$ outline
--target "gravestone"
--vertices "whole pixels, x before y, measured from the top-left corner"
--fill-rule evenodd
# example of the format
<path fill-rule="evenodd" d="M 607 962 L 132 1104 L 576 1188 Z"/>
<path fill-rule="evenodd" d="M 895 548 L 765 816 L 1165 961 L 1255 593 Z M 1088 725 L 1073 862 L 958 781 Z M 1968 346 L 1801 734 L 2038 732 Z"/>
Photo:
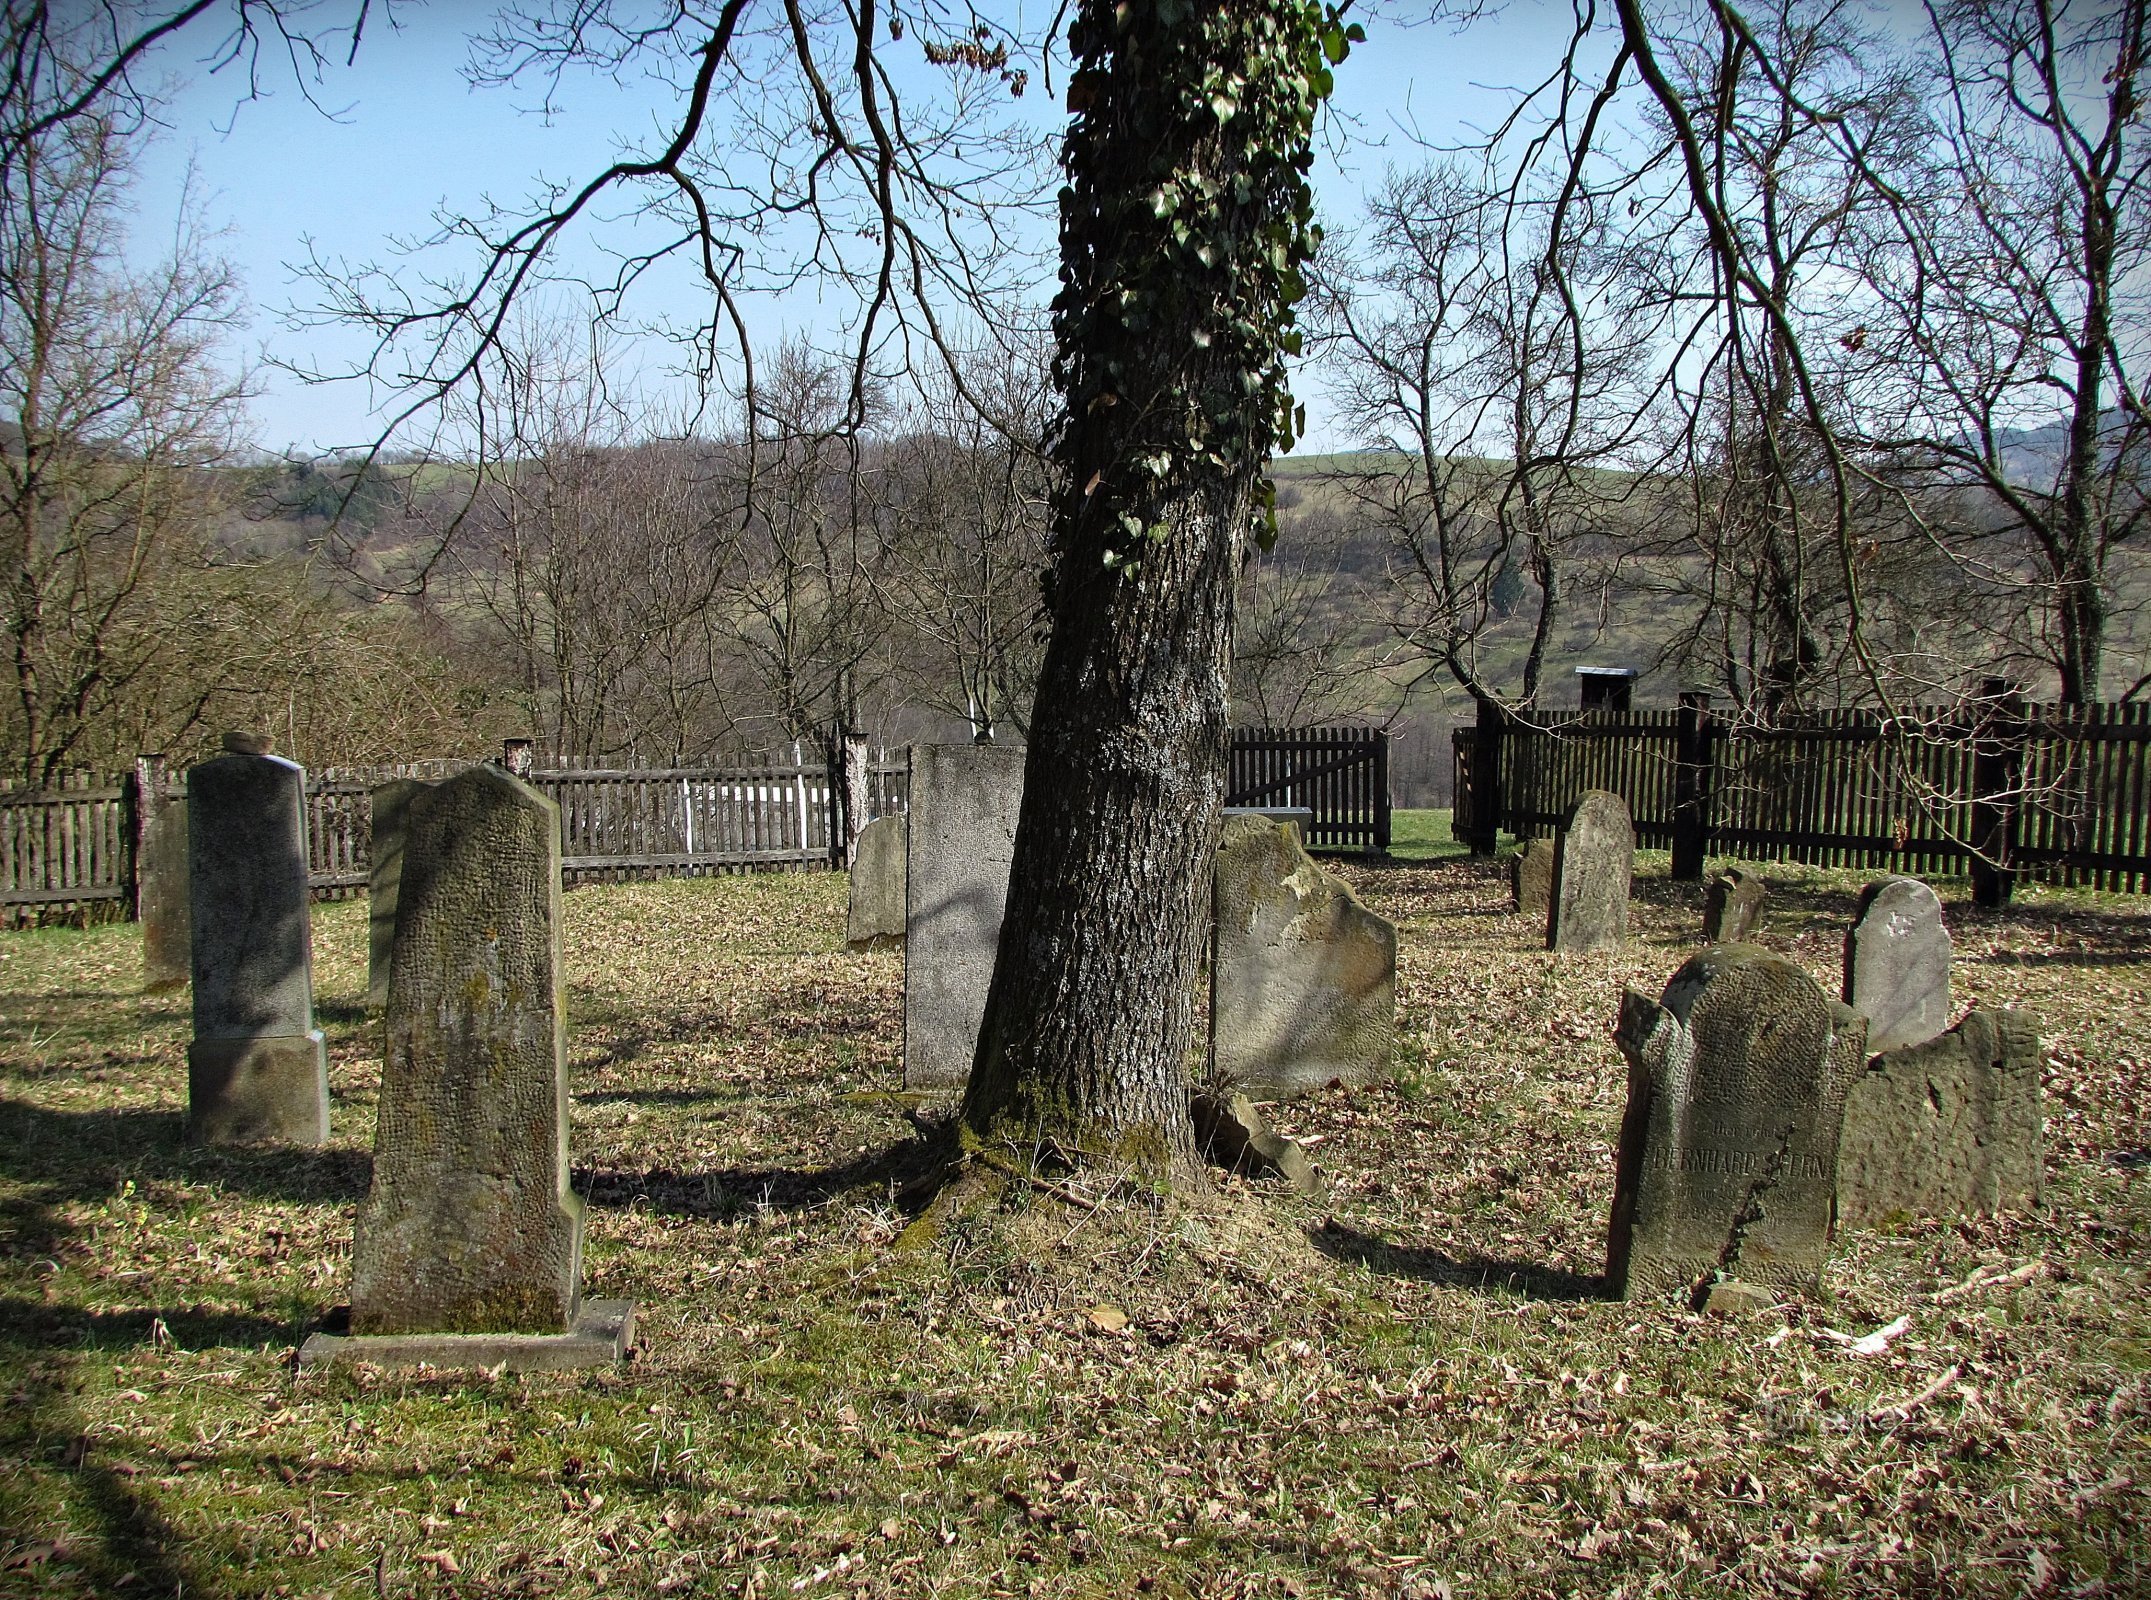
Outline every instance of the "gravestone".
<path fill-rule="evenodd" d="M 1606 1273 L 1608 1293 L 1623 1300 L 1678 1294 L 1697 1302 L 1721 1276 L 1778 1292 L 1814 1292 L 1829 1240 L 1845 1094 L 1864 1063 L 1864 1018 L 1829 999 L 1803 968 L 1753 945 L 1731 944 L 1709 947 L 1678 969 L 1658 1002 L 1631 988 L 1625 995 L 1615 1038 L 1629 1064 L 1628 1102 L 1621 1127 Z"/>
<path fill-rule="evenodd" d="M 1024 751 L 1018 746 L 911 746 L 906 861 L 904 1087 L 926 1089 L 962 1086 L 970 1073 L 996 954 L 1023 786 Z"/>
<path fill-rule="evenodd" d="M 869 821 L 858 835 L 850 873 L 847 943 L 853 949 L 868 949 L 901 943 L 905 933 L 906 863 L 906 816 L 896 813 Z"/>
<path fill-rule="evenodd" d="M 1760 874 L 1729 866 L 1714 875 L 1707 886 L 1703 936 L 1705 944 L 1746 942 L 1760 925 L 1766 887 Z"/>
<path fill-rule="evenodd" d="M 1866 887 L 1845 944 L 1843 999 L 1869 1019 L 1868 1048 L 1879 1053 L 1925 1043 L 1949 1026 L 1951 945 L 1938 895 L 1925 883 L 1909 877 L 1888 877 Z"/>
<path fill-rule="evenodd" d="M 1515 909 L 1519 914 L 1544 920 L 1549 915 L 1554 877 L 1555 841 L 1549 838 L 1533 838 L 1524 841 L 1510 863 L 1511 886 Z"/>
<path fill-rule="evenodd" d="M 189 1137 L 204 1143 L 321 1143 L 329 1136 L 325 1044 L 313 1021 L 308 873 L 303 768 L 259 751 L 267 741 L 228 734 L 229 753 L 192 767 L 187 776 L 188 869 L 194 1036 L 189 1051 Z"/>
<path fill-rule="evenodd" d="M 1592 789 L 1579 798 L 1555 844 L 1553 888 L 1548 915 L 1547 949 L 1557 951 L 1587 951 L 1616 946 L 1627 940 L 1628 910 L 1636 838 L 1627 805 L 1617 794 Z"/>
<path fill-rule="evenodd" d="M 1264 1099 L 1303 1094 L 1337 1080 L 1356 1085 L 1387 1074 L 1394 1032 L 1397 934 L 1394 925 L 1364 909 L 1344 880 L 1318 866 L 1302 848 L 1296 827 L 1255 816 L 1226 817 L 1214 866 L 1209 1078 L 1214 1088 Z"/>
<path fill-rule="evenodd" d="M 413 798 L 431 785 L 414 778 L 392 778 L 372 788 L 369 857 L 369 1007 L 380 1012 L 387 1004 L 395 923 L 403 861 L 408 808 Z"/>
<path fill-rule="evenodd" d="M 1957 1027 L 1919 1045 L 1876 1055 L 1849 1089 L 1838 1167 L 1837 1213 L 1840 1226 L 1863 1227 L 1916 1218 L 1953 1219 L 2027 1209 L 2038 1202 L 2043 1174 L 2040 1024 L 2024 1011 L 1973 1009 Z"/>
<path fill-rule="evenodd" d="M 560 924 L 560 825 L 557 805 L 501 768 L 477 767 L 413 795 L 408 804 L 385 1029 L 386 1045 L 371 1186 L 358 1212 L 353 1260 L 352 1331 L 360 1336 L 420 1333 L 566 1333 L 578 1310 L 583 1206 L 569 1190 L 564 984 Z"/>
<path fill-rule="evenodd" d="M 142 930 L 145 988 L 153 992 L 175 989 L 188 983 L 191 972 L 191 914 L 188 867 L 189 842 L 185 794 L 162 755 L 146 755 L 137 759 L 136 916 Z"/>

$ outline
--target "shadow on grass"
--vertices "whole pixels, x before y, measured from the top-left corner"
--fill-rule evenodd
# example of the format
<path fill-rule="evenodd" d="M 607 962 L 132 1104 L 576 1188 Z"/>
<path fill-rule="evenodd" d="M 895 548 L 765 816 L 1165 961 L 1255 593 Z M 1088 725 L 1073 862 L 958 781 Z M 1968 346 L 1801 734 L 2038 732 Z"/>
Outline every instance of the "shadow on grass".
<path fill-rule="evenodd" d="M 182 1113 L 150 1110 L 64 1111 L 0 1096 L 0 1176 L 36 1188 L 33 1205 L 107 1197 L 127 1178 L 165 1178 L 215 1186 L 235 1194 L 299 1202 L 348 1202 L 363 1196 L 370 1178 L 371 1159 L 365 1152 L 334 1148 L 203 1146 L 186 1143 Z"/>
<path fill-rule="evenodd" d="M 686 1173 L 662 1167 L 639 1173 L 608 1169 L 577 1169 L 572 1186 L 594 1206 L 625 1209 L 640 1208 L 661 1215 L 698 1218 L 728 1218 L 751 1212 L 795 1213 L 814 1210 L 844 1196 L 887 1203 L 940 1159 L 937 1144 L 915 1137 L 838 1164 L 815 1168 L 745 1167 Z"/>
<path fill-rule="evenodd" d="M 298 1331 L 294 1325 L 259 1316 L 189 1307 L 140 1307 L 121 1310 L 102 1310 L 61 1303 L 50 1303 L 0 1295 L 0 1346 L 14 1346 L 18 1356 L 65 1350 L 115 1351 L 147 1345 L 170 1346 L 185 1351 L 213 1348 L 259 1349 L 263 1344 L 292 1344 Z"/>
<path fill-rule="evenodd" d="M 1307 1231 L 1313 1246 L 1335 1259 L 1358 1264 L 1385 1275 L 1511 1294 L 1528 1299 L 1574 1302 L 1601 1299 L 1604 1293 L 1602 1277 L 1574 1273 L 1538 1264 L 1499 1259 L 1474 1253 L 1454 1255 L 1433 1248 L 1398 1246 L 1332 1220 Z"/>

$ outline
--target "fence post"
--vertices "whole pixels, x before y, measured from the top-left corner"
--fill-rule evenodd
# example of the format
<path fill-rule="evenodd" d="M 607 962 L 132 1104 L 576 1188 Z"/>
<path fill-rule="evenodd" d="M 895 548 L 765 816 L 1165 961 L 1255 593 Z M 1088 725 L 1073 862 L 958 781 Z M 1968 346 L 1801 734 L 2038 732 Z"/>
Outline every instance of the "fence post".
<path fill-rule="evenodd" d="M 1674 881 L 1699 882 L 1703 876 L 1708 841 L 1713 732 L 1709 693 L 1686 690 L 1680 694 L 1676 739 L 1671 876 Z"/>
<path fill-rule="evenodd" d="M 130 893 L 134 916 L 142 930 L 145 985 L 153 991 L 187 984 L 191 977 L 191 916 L 186 801 L 163 754 L 143 754 L 137 758 L 131 778 L 132 804 Z"/>
<path fill-rule="evenodd" d="M 1387 729 L 1376 731 L 1374 754 L 1374 779 L 1375 819 L 1374 846 L 1377 852 L 1386 853 L 1390 847 L 1392 835 L 1392 808 L 1389 765 L 1391 734 Z"/>
<path fill-rule="evenodd" d="M 1472 762 L 1471 825 L 1466 843 L 1474 856 L 1491 856 L 1497 851 L 1501 817 L 1501 770 L 1503 737 L 1507 718 L 1502 706 L 1491 696 L 1483 693 L 1477 696 Z"/>
<path fill-rule="evenodd" d="M 1971 873 L 1974 904 L 1995 909 L 2009 904 L 2017 874 L 2014 859 L 2026 738 L 2023 700 L 2004 679 L 1992 678 L 1983 681 L 1981 693 L 1986 703 L 1975 737 L 1973 760 L 1972 846 Z"/>

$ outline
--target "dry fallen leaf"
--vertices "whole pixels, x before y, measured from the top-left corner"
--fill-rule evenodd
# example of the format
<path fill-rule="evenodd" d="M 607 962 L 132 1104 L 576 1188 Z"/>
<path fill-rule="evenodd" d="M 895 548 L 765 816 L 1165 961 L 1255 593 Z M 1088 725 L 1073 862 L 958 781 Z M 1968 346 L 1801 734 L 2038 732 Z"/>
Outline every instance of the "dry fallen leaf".
<path fill-rule="evenodd" d="M 1087 1314 L 1092 1324 L 1103 1331 L 1117 1333 L 1127 1328 L 1129 1319 L 1126 1313 L 1116 1306 L 1109 1304 L 1101 1304 L 1091 1308 Z"/>

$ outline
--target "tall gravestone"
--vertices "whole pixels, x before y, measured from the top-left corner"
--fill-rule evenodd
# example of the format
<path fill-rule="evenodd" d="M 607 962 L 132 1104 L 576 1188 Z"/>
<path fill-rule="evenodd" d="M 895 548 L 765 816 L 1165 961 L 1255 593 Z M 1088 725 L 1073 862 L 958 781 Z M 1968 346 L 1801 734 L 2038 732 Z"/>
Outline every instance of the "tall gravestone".
<path fill-rule="evenodd" d="M 1548 838 L 1532 838 L 1524 841 L 1510 863 L 1512 897 L 1518 914 L 1543 920 L 1549 915 L 1554 875 L 1555 840 Z"/>
<path fill-rule="evenodd" d="M 905 932 L 906 864 L 906 817 L 897 813 L 869 821 L 857 836 L 850 870 L 847 944 L 854 949 L 866 949 L 901 943 Z"/>
<path fill-rule="evenodd" d="M 369 850 L 369 1007 L 380 1012 L 387 1004 L 396 913 L 400 889 L 408 811 L 412 799 L 430 785 L 419 779 L 393 778 L 373 787 L 371 794 Z"/>
<path fill-rule="evenodd" d="M 1864 890 L 1845 948 L 1843 999 L 1869 1019 L 1869 1050 L 1876 1054 L 1932 1040 L 1949 1026 L 1951 944 L 1938 894 L 1922 880 L 1899 876 L 1877 881 Z"/>
<path fill-rule="evenodd" d="M 1729 866 L 1714 875 L 1707 886 L 1703 936 L 1705 944 L 1745 942 L 1760 926 L 1765 895 L 1764 881 L 1759 873 Z"/>
<path fill-rule="evenodd" d="M 912 746 L 910 753 L 906 866 L 904 1083 L 907 1088 L 959 1087 L 968 1079 L 993 970 L 1022 795 L 1024 751 L 1019 747 L 971 746 Z"/>
<path fill-rule="evenodd" d="M 1750 944 L 1711 946 L 1678 969 L 1658 1001 L 1628 989 L 1615 1038 L 1629 1064 L 1628 1103 L 1621 1128 L 1606 1271 L 1608 1292 L 1622 1300 L 1702 1294 L 1719 1275 L 1772 1291 L 1813 1292 L 1830 1237 L 1845 1094 L 1864 1064 L 1864 1018 L 1830 999 L 1798 965 Z"/>
<path fill-rule="evenodd" d="M 409 799 L 386 1018 L 386 1048 L 371 1186 L 358 1214 L 353 1261 L 352 1328 L 355 1334 L 566 1332 L 579 1307 L 583 1205 L 569 1190 L 564 982 L 560 922 L 560 821 L 556 804 L 498 767 L 474 767 Z"/>
<path fill-rule="evenodd" d="M 282 1142 L 319 1145 L 329 1136 L 325 1043 L 313 1020 L 308 875 L 303 768 L 266 753 L 263 742 L 244 735 L 226 736 L 227 754 L 190 768 L 187 780 L 188 867 L 194 1035 L 189 1052 L 189 1136 L 210 1143 Z"/>
<path fill-rule="evenodd" d="M 142 932 L 145 987 L 152 992 L 175 989 L 188 983 L 191 973 L 191 914 L 188 867 L 189 842 L 185 794 L 162 755 L 144 755 L 136 762 L 136 917 Z"/>
<path fill-rule="evenodd" d="M 1628 911 L 1636 837 L 1628 808 L 1618 794 L 1594 789 L 1580 796 L 1556 841 L 1552 893 L 1548 916 L 1547 949 L 1557 951 L 1589 951 L 1625 943 L 1628 932 Z"/>
<path fill-rule="evenodd" d="M 1337 1080 L 1358 1084 L 1387 1074 L 1394 1033 L 1397 934 L 1393 925 L 1365 909 L 1343 880 L 1319 867 L 1302 848 L 1296 827 L 1253 816 L 1226 817 L 1214 866 L 1210 1078 L 1216 1086 L 1264 1099 L 1305 1093 Z"/>
<path fill-rule="evenodd" d="M 1916 1218 L 1960 1218 L 2027 1209 L 2038 1202 L 2042 1184 L 2041 1047 L 2038 1020 L 2020 1010 L 1974 1010 L 1956 1027 L 1924 1043 L 1876 1055 L 1854 1081 L 1848 1096 L 1838 1167 L 1837 1212 L 1840 1226 L 1861 1228 Z"/>

